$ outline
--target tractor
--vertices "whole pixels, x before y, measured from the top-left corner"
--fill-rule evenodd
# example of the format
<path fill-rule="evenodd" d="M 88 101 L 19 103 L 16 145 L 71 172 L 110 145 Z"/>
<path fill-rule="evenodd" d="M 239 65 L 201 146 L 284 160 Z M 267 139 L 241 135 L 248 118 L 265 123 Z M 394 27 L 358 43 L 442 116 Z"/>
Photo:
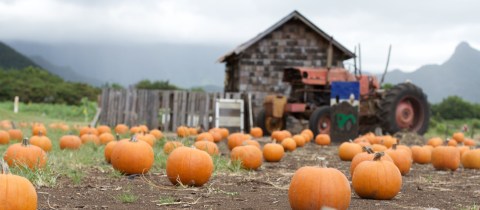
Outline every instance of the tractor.
<path fill-rule="evenodd" d="M 258 114 L 256 121 L 257 125 L 263 129 L 264 133 L 269 134 L 276 130 L 286 129 L 286 119 L 287 115 L 300 119 L 308 120 L 308 127 L 316 134 L 330 134 L 332 121 L 336 120 L 341 125 L 350 125 L 358 122 L 358 132 L 363 133 L 382 129 L 382 133 L 394 134 L 399 131 L 409 131 L 423 134 L 427 131 L 430 114 L 427 97 L 419 87 L 409 82 L 401 83 L 387 89 L 381 89 L 378 79 L 374 76 L 361 74 L 354 74 L 343 68 L 325 68 L 290 67 L 283 70 L 283 81 L 290 85 L 290 96 L 276 95 L 268 95 L 264 100 L 264 105 Z M 347 100 L 357 111 L 356 119 L 344 114 L 331 118 L 332 105 Z M 352 94 L 344 90 L 353 85 L 357 87 L 357 94 Z M 332 95 L 335 86 L 336 97 Z"/>

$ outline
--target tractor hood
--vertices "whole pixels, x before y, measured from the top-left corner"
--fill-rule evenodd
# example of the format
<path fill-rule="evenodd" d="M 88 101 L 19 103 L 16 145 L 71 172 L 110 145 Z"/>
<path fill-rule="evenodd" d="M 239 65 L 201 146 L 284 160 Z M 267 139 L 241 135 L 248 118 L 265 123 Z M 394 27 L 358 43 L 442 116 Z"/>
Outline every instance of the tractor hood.
<path fill-rule="evenodd" d="M 336 81 L 356 81 L 355 76 L 343 68 L 332 68 L 329 70 L 326 68 L 319 68 L 297 67 L 292 67 L 284 69 L 283 82 L 287 82 L 292 84 L 295 83 L 302 83 L 308 85 L 325 85 L 329 82 Z"/>

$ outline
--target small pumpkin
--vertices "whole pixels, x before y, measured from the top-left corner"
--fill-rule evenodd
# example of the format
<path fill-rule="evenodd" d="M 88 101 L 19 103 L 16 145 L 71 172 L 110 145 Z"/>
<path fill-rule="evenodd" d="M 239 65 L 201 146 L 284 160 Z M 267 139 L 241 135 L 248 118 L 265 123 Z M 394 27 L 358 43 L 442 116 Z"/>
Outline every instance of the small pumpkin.
<path fill-rule="evenodd" d="M 32 130 L 32 135 L 39 135 L 40 133 L 44 135 L 47 135 L 47 131 L 44 125 L 39 123 L 35 123 L 34 125 L 33 123 Z"/>
<path fill-rule="evenodd" d="M 11 140 L 23 141 L 22 140 L 23 138 L 23 134 L 21 130 L 16 128 L 15 124 L 12 121 L 11 126 L 12 124 L 12 129 L 8 130 L 9 135 Z"/>
<path fill-rule="evenodd" d="M 244 141 L 243 144 L 244 145 L 252 145 L 257 147 L 257 148 L 261 149 L 261 146 L 259 142 L 255 140 L 251 139 L 248 139 Z"/>
<path fill-rule="evenodd" d="M 438 146 L 433 149 L 432 154 L 431 162 L 435 169 L 440 170 L 450 170 L 454 171 L 459 167 L 460 163 L 460 152 L 457 148 L 448 146 Z"/>
<path fill-rule="evenodd" d="M 263 137 L 263 130 L 261 128 L 257 127 L 253 127 L 250 131 L 250 135 L 255 138 L 259 138 Z"/>
<path fill-rule="evenodd" d="M 15 166 L 19 165 L 22 166 L 26 166 L 31 169 L 36 169 L 45 167 L 47 160 L 47 156 L 44 150 L 37 146 L 29 144 L 28 138 L 26 138 L 20 143 L 13 144 L 8 147 L 6 151 L 4 156 L 4 160 L 8 163 L 9 166 Z"/>
<path fill-rule="evenodd" d="M 114 141 L 109 141 L 111 142 L 107 143 L 104 149 L 104 156 L 107 163 L 110 163 L 111 161 L 111 154 L 113 150 L 113 149 L 120 140 L 120 138 L 119 134 L 116 134 L 116 137 Z"/>
<path fill-rule="evenodd" d="M 352 185 L 356 194 L 360 197 L 363 198 L 381 200 L 388 200 L 393 198 L 400 192 L 402 184 L 402 177 L 400 171 L 394 163 L 389 161 L 381 160 L 382 153 L 376 153 L 373 161 L 363 161 L 356 167 L 352 177 Z"/>
<path fill-rule="evenodd" d="M 458 144 L 456 140 L 450 139 L 452 140 L 448 140 L 447 143 L 448 146 L 456 147 Z"/>
<path fill-rule="evenodd" d="M 480 149 L 473 149 L 475 150 L 470 150 L 465 152 L 462 156 L 461 158 L 461 162 L 464 167 L 464 168 L 473 169 L 480 169 Z"/>
<path fill-rule="evenodd" d="M 163 149 L 164 153 L 168 155 L 169 154 L 174 150 L 177 148 L 182 147 L 183 147 L 183 143 L 176 141 L 167 141 L 164 145 Z"/>
<path fill-rule="evenodd" d="M 243 146 L 239 146 L 234 148 L 231 152 L 231 160 L 234 161 L 241 161 L 241 164 L 243 168 L 248 169 L 255 170 L 261 166 L 263 161 L 263 157 L 262 152 L 258 147 L 251 145 L 245 145 Z"/>
<path fill-rule="evenodd" d="M 177 127 L 177 136 L 181 138 L 188 137 L 190 134 L 189 128 L 185 126 L 181 126 Z"/>
<path fill-rule="evenodd" d="M 198 128 L 190 127 L 188 129 L 189 136 L 193 136 L 198 135 L 199 129 Z"/>
<path fill-rule="evenodd" d="M 129 127 L 127 125 L 123 124 L 118 124 L 114 127 L 116 128 L 114 129 L 116 134 L 118 134 L 123 135 L 128 133 L 129 129 Z"/>
<path fill-rule="evenodd" d="M 295 135 L 292 137 L 295 142 L 297 147 L 303 147 L 305 144 L 306 140 L 304 136 L 302 135 L 298 135 L 300 134 L 296 135 Z"/>
<path fill-rule="evenodd" d="M 30 144 L 35 145 L 41 148 L 46 152 L 47 152 L 51 151 L 52 147 L 52 144 L 50 139 L 46 136 L 44 136 L 42 132 L 41 133 L 40 131 L 38 136 L 32 136 L 29 141 L 30 141 Z"/>
<path fill-rule="evenodd" d="M 338 150 L 338 154 L 341 160 L 346 161 L 351 161 L 354 157 L 356 155 L 363 152 L 363 151 L 362 147 L 358 144 L 351 142 L 344 142 L 339 146 Z"/>
<path fill-rule="evenodd" d="M 432 137 L 434 138 L 430 138 L 427 142 L 427 145 L 431 145 L 433 147 L 441 146 L 443 144 L 443 140 L 439 137 Z"/>
<path fill-rule="evenodd" d="M 227 141 L 228 146 L 229 150 L 233 150 L 235 147 L 243 145 L 243 142 L 249 138 L 248 136 L 242 133 L 232 133 L 232 134 L 228 136 Z"/>
<path fill-rule="evenodd" d="M 209 132 L 205 132 L 201 133 L 197 136 L 196 141 L 207 141 L 214 142 L 214 136 Z"/>
<path fill-rule="evenodd" d="M 81 138 L 80 136 L 82 143 L 83 144 L 92 143 L 96 145 L 99 145 L 100 143 L 99 137 L 97 135 L 90 133 L 86 133 L 88 134 L 81 135 Z"/>
<path fill-rule="evenodd" d="M 115 137 L 109 132 L 104 132 L 98 136 L 99 142 L 100 144 L 105 145 L 114 140 L 115 140 Z"/>
<path fill-rule="evenodd" d="M 456 142 L 460 143 L 464 142 L 465 138 L 464 133 L 462 132 L 455 132 L 452 136 L 453 140 L 458 141 Z"/>
<path fill-rule="evenodd" d="M 230 133 L 228 129 L 226 128 L 220 128 L 220 132 L 222 135 L 222 139 L 226 139 L 229 135 Z"/>
<path fill-rule="evenodd" d="M 0 130 L 0 144 L 8 144 L 10 141 L 10 134 L 6 131 Z"/>
<path fill-rule="evenodd" d="M 6 163 L 2 160 L 0 163 L 0 184 L 0 200 L 3 202 L 0 202 L 0 209 L 11 210 L 9 209 L 22 210 L 37 210 L 37 194 L 35 189 L 31 182 L 27 179 L 21 176 L 11 174 Z"/>
<path fill-rule="evenodd" d="M 284 148 L 282 145 L 276 143 L 276 141 L 272 142 L 274 143 L 268 143 L 264 145 L 263 150 L 263 155 L 264 159 L 268 162 L 278 162 L 281 160 L 285 153 Z"/>
<path fill-rule="evenodd" d="M 421 146 L 416 145 L 411 147 L 412 153 L 412 158 L 414 162 L 420 164 L 424 164 L 431 163 L 431 156 L 433 148 L 433 147 L 429 145 Z"/>
<path fill-rule="evenodd" d="M 98 136 L 98 132 L 97 129 L 94 128 L 89 125 L 80 129 L 79 134 L 80 137 L 86 134 L 90 134 Z"/>
<path fill-rule="evenodd" d="M 212 174 L 214 167 L 213 161 L 209 154 L 204 151 L 193 148 L 185 147 L 180 148 L 176 149 L 168 156 L 166 166 L 166 170 L 167 176 L 171 183 L 175 185 L 179 183 L 186 185 L 197 186 L 201 186 L 208 182 Z"/>
<path fill-rule="evenodd" d="M 374 150 L 376 152 L 382 152 L 387 150 L 388 149 L 385 145 L 379 144 L 375 144 L 371 145 L 372 150 Z"/>
<path fill-rule="evenodd" d="M 153 164 L 154 158 L 154 153 L 152 147 L 147 143 L 143 141 L 138 141 L 134 135 L 130 140 L 127 139 L 119 141 L 114 147 L 111 154 L 111 163 L 113 168 L 125 174 L 143 174 L 148 172 Z"/>
<path fill-rule="evenodd" d="M 467 138 L 467 139 L 464 140 L 464 145 L 467 146 L 476 146 L 476 142 L 472 139 Z"/>
<path fill-rule="evenodd" d="M 218 130 L 216 131 L 208 131 L 212 134 L 214 142 L 217 143 L 222 141 L 223 139 L 223 137 L 220 131 Z"/>
<path fill-rule="evenodd" d="M 104 133 L 111 133 L 111 128 L 109 126 L 105 125 L 101 125 L 97 127 L 97 131 L 99 135 L 103 134 Z"/>
<path fill-rule="evenodd" d="M 282 140 L 284 141 L 281 141 L 281 145 L 284 147 L 285 151 L 289 151 L 291 152 L 295 150 L 297 146 L 295 140 L 291 139 L 293 138 L 288 137 L 286 138 Z"/>
<path fill-rule="evenodd" d="M 365 146 L 361 148 L 366 151 L 355 155 L 351 162 L 350 167 L 350 174 L 352 177 L 355 169 L 361 162 L 369 160 L 369 161 L 373 160 L 375 156 L 375 152 L 370 148 L 372 147 Z M 388 155 L 386 154 L 381 157 L 382 160 L 393 162 L 392 158 Z"/>
<path fill-rule="evenodd" d="M 294 174 L 291 180 L 288 192 L 290 207 L 295 210 L 312 209 L 322 209 L 325 207 L 341 210 L 345 210 L 349 207 L 351 199 L 351 190 L 349 182 L 345 175 L 337 169 L 324 167 L 310 166 L 304 166 L 297 170 Z"/>
<path fill-rule="evenodd" d="M 158 140 L 159 140 L 163 138 L 163 134 L 160 130 L 156 129 L 154 129 L 149 132 L 149 133 L 155 137 L 157 141 Z"/>
<path fill-rule="evenodd" d="M 69 134 L 71 135 L 65 135 L 60 138 L 60 142 L 59 143 L 60 149 L 68 149 L 75 150 L 80 148 L 82 144 L 82 142 L 80 138 L 78 136 Z"/>
<path fill-rule="evenodd" d="M 302 134 L 308 136 L 308 138 L 306 138 L 306 142 L 310 142 L 312 140 L 314 136 L 313 132 L 309 129 L 305 129 L 303 130 L 302 130 L 300 134 Z"/>
<path fill-rule="evenodd" d="M 319 145 L 325 146 L 330 145 L 331 141 L 330 136 L 327 134 L 318 134 L 315 138 L 315 143 Z"/>
<path fill-rule="evenodd" d="M 217 155 L 219 154 L 219 150 L 217 145 L 213 142 L 207 141 L 198 141 L 194 143 L 194 147 L 200 150 L 202 150 L 206 152 L 211 155 Z"/>
<path fill-rule="evenodd" d="M 144 133 L 141 133 L 137 134 L 137 139 L 143 141 L 147 143 L 152 147 L 155 145 L 156 141 L 156 140 L 155 136 L 152 135 L 148 133 L 142 132 Z"/>
<path fill-rule="evenodd" d="M 397 144 L 395 144 L 390 148 L 388 149 L 384 152 L 392 158 L 394 163 L 398 168 L 402 175 L 404 175 L 408 174 L 411 168 L 412 162 L 411 154 L 407 151 L 402 149 L 397 149 Z"/>

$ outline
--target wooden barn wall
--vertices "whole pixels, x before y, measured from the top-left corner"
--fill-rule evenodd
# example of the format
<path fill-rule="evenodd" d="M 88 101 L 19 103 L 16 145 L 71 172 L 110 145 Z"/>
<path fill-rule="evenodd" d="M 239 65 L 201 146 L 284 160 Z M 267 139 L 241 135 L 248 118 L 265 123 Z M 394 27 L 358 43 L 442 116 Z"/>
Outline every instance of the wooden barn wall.
<path fill-rule="evenodd" d="M 191 127 L 198 127 L 206 130 L 214 126 L 215 116 L 215 99 L 221 98 L 232 99 L 243 99 L 245 102 L 245 128 L 249 128 L 248 103 L 248 94 L 240 93 L 209 93 L 185 91 L 168 91 L 127 89 L 123 90 L 103 89 L 99 102 L 99 106 L 101 110 L 98 123 L 101 124 L 112 126 L 122 123 L 132 126 L 143 124 L 147 125 L 151 129 L 158 128 L 164 131 L 175 131 L 178 126 L 185 125 Z M 251 94 L 251 98 L 263 97 L 263 92 L 259 95 Z"/>

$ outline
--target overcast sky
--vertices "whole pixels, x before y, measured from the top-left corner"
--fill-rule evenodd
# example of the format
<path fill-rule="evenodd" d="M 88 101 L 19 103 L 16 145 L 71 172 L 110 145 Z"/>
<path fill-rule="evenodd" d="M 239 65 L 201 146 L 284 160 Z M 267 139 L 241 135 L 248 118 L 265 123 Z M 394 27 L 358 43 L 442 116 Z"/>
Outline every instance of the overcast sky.
<path fill-rule="evenodd" d="M 388 45 L 392 44 L 392 56 L 389 70 L 397 68 L 407 71 L 414 70 L 424 64 L 440 64 L 449 57 L 458 43 L 466 41 L 475 48 L 480 49 L 480 1 L 470 0 L 405 0 L 401 1 L 369 0 L 336 0 L 330 1 L 306 0 L 133 0 L 0 0 L 0 40 L 16 40 L 46 43 L 59 42 L 92 43 L 103 42 L 120 43 L 187 43 L 228 46 L 233 48 L 260 33 L 291 12 L 297 10 L 326 32 L 352 51 L 355 45 L 361 43 L 363 68 L 376 72 L 383 71 L 386 60 Z"/>

